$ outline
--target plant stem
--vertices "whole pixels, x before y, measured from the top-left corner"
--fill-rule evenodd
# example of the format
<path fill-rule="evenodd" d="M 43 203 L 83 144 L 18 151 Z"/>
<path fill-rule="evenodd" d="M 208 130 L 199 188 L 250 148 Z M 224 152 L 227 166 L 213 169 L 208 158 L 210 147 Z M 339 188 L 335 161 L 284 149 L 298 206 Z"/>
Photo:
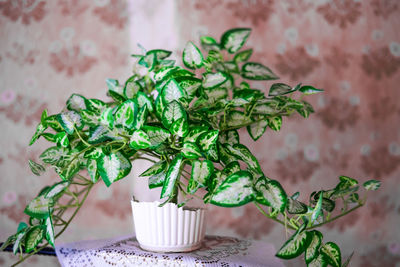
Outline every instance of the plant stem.
<path fill-rule="evenodd" d="M 262 209 L 258 203 L 254 202 L 253 202 L 258 209 L 264 216 L 273 220 L 285 226 L 287 225 L 284 222 L 275 217 L 269 215 Z M 286 226 L 289 228 L 293 230 L 296 230 L 293 226 L 289 225 Z"/>

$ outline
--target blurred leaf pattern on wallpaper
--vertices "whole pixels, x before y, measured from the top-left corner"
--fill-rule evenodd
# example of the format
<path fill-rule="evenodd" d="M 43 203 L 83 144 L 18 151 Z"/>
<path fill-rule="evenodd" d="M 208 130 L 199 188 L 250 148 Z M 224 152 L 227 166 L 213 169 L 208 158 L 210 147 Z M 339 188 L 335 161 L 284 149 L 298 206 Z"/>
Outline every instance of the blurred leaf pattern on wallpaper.
<path fill-rule="evenodd" d="M 124 79 L 129 77 L 131 65 L 128 55 L 138 50 L 135 41 L 147 37 L 154 40 L 150 49 L 165 46 L 157 37 L 164 34 L 163 21 L 171 20 L 176 30 L 169 36 L 181 51 L 186 40 L 198 41 L 199 36 L 204 34 L 217 36 L 231 27 L 250 27 L 254 29 L 250 45 L 255 47 L 252 57 L 267 63 L 281 78 L 294 82 L 300 78 L 305 82 L 325 89 L 325 93 L 311 100 L 316 112 L 306 121 L 296 117 L 290 118 L 279 134 L 269 131 L 256 144 L 247 137 L 243 142 L 253 149 L 267 175 L 280 181 L 288 190 L 310 192 L 321 189 L 315 187 L 316 183 L 327 186 L 334 185 L 336 175 L 344 174 L 363 179 L 380 179 L 383 183 L 380 191 L 372 196 L 366 207 L 327 226 L 327 238 L 337 242 L 348 254 L 356 247 L 353 263 L 357 266 L 396 266 L 400 261 L 400 233 L 397 229 L 400 222 L 400 189 L 398 182 L 400 171 L 400 91 L 398 87 L 400 78 L 400 2 L 396 0 L 325 0 L 311 1 L 283 0 L 213 0 L 167 1 L 173 14 L 166 14 L 164 8 L 156 8 L 156 1 L 95 0 L 91 1 L 66 0 L 50 1 L 37 0 L 24 1 L 0 0 L 0 120 L 1 126 L 0 175 L 0 241 L 14 231 L 14 225 L 23 219 L 23 208 L 45 182 L 31 174 L 28 167 L 28 160 L 39 156 L 40 146 L 28 149 L 27 145 L 43 108 L 55 113 L 72 92 L 102 98 L 105 77 L 114 77 Z M 64 237 L 64 241 L 128 234 L 132 228 L 130 209 L 131 180 L 124 180 L 107 189 L 98 186 L 74 225 Z M 251 204 L 240 208 L 226 209 L 210 206 L 209 233 L 231 235 L 274 242 L 277 248 L 282 242 L 282 227 L 264 218 Z M 53 265 L 53 260 L 34 256 L 29 263 L 36 266 Z M 0 265 L 10 262 L 9 255 L 2 253 L 0 257 Z M 54 180 L 54 175 L 49 174 L 40 179 Z M 85 217 L 85 211 L 97 215 Z M 295 261 L 286 264 L 296 266 Z"/>

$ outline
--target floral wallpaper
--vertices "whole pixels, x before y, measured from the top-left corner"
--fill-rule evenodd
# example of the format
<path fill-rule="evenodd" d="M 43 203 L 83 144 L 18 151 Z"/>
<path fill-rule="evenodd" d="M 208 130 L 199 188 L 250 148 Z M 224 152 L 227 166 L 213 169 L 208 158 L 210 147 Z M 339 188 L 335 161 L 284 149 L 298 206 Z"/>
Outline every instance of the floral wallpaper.
<path fill-rule="evenodd" d="M 0 153 L 0 241 L 14 231 L 18 222 L 27 218 L 23 214 L 24 206 L 46 182 L 57 179 L 53 172 L 38 178 L 29 172 L 27 160 L 38 156 L 46 145 L 44 141 L 32 147 L 26 147 L 43 108 L 47 108 L 51 114 L 58 112 L 72 92 L 104 99 L 105 78 L 127 79 L 131 66 L 130 53 L 138 51 L 137 42 L 150 49 L 162 47 L 172 50 L 178 58 L 187 40 L 197 41 L 201 34 L 220 36 L 226 29 L 234 27 L 253 27 L 249 45 L 255 48 L 252 58 L 267 65 L 285 81 L 290 84 L 300 82 L 326 89 L 324 93 L 307 99 L 314 105 L 316 111 L 307 121 L 298 116 L 285 120 L 281 132 L 269 131 L 255 144 L 244 131 L 240 137 L 254 151 L 267 175 L 280 181 L 290 194 L 300 190 L 304 199 L 312 191 L 335 185 L 338 176 L 344 174 L 362 180 L 379 179 L 384 182 L 377 194 L 371 194 L 365 207 L 323 228 L 326 238 L 340 244 L 344 257 L 355 251 L 352 266 L 400 266 L 400 184 L 400 106 L 398 85 L 400 81 L 400 3 L 396 0 L 300 0 L 207 0 L 147 1 L 97 0 L 89 1 L 67 0 L 50 1 L 38 0 L 1 0 L 0 5 L 0 122 L 1 126 Z M 59 242 L 110 237 L 132 233 L 130 200 L 134 185 L 133 179 L 127 178 L 107 189 L 102 185 L 97 186 L 75 222 Z M 284 229 L 279 225 L 263 217 L 253 205 L 227 209 L 209 206 L 208 233 L 229 235 L 271 242 L 278 248 L 284 240 Z M 35 256 L 28 261 L 27 266 L 57 266 L 55 258 Z M 0 253 L 0 265 L 9 265 L 14 259 L 9 254 Z M 302 266 L 302 261 L 293 260 L 284 263 L 288 266 Z M 253 86 L 267 90 L 270 84 L 259 82 Z M 147 194 L 146 188 L 136 186 L 136 191 Z"/>

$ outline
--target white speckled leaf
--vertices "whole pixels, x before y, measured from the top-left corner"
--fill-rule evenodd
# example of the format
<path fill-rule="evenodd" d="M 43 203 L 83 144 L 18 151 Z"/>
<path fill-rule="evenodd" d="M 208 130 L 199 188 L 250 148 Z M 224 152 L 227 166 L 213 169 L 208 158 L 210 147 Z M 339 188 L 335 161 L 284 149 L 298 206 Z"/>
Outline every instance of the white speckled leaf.
<path fill-rule="evenodd" d="M 191 42 L 188 42 L 185 47 L 183 53 L 182 57 L 184 65 L 189 68 L 192 69 L 199 68 L 202 66 L 203 62 L 203 56 L 199 49 Z"/>

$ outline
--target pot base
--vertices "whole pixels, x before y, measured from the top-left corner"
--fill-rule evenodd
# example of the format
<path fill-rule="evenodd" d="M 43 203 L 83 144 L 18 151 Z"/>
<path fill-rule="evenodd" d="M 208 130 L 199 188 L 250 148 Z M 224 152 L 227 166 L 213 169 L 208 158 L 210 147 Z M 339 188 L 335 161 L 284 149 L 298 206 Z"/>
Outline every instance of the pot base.
<path fill-rule="evenodd" d="M 139 244 L 141 248 L 147 251 L 156 252 L 166 253 L 173 252 L 179 253 L 180 252 L 188 252 L 196 250 L 200 248 L 201 246 L 201 241 L 200 243 L 186 246 L 152 246 L 141 244 Z"/>

